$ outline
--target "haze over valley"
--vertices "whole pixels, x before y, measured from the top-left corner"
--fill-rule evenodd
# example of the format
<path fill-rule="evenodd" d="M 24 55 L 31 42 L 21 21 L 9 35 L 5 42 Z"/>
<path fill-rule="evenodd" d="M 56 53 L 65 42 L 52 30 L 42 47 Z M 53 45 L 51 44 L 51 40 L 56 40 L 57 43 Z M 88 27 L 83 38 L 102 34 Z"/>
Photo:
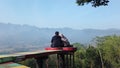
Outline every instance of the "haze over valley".
<path fill-rule="evenodd" d="M 84 44 L 88 44 L 92 42 L 92 39 L 96 37 L 97 36 L 98 36 L 115 35 L 113 34 L 117 35 L 120 35 L 120 29 L 108 29 L 104 30 L 96 29 L 83 29 L 81 30 L 69 28 L 39 28 L 34 26 L 26 25 L 13 24 L 9 23 L 8 24 L 2 23 L 0 23 L 0 53 L 2 54 L 13 53 L 17 52 L 28 51 L 41 50 L 50 45 L 51 38 L 54 34 L 55 31 L 58 31 L 66 36 L 69 40 L 71 44 L 74 43 L 78 42 Z"/>

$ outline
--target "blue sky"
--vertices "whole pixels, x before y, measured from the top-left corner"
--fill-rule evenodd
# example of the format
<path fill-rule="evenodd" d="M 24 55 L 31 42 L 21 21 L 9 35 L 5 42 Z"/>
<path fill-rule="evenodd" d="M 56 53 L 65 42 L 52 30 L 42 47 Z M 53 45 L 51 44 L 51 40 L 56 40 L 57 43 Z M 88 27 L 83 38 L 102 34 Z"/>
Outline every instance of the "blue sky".
<path fill-rule="evenodd" d="M 101 29 L 116 28 L 120 29 L 120 0 L 110 0 L 109 6 L 104 7 L 100 7 L 96 8 L 90 6 L 92 5 L 78 6 L 75 2 L 77 1 L 75 0 L 0 0 L 0 22 L 5 23 L 22 24 L 26 24 L 39 27 L 42 28 L 62 28 L 66 27 L 76 29 L 85 29 L 89 28 L 96 29 Z"/>

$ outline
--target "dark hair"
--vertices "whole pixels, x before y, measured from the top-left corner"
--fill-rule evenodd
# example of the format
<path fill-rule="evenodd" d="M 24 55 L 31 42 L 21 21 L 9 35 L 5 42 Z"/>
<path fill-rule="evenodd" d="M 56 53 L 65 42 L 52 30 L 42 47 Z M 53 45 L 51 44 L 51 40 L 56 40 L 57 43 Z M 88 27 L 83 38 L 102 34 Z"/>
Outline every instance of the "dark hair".
<path fill-rule="evenodd" d="M 56 30 L 55 35 L 59 35 L 59 32 L 57 31 Z"/>

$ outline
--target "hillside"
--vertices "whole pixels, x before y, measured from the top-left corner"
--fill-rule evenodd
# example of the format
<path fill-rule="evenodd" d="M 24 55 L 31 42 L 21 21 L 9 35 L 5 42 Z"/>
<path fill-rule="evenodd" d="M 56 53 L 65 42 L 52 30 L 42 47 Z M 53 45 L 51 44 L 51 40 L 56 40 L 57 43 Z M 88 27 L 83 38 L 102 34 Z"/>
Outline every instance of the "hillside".
<path fill-rule="evenodd" d="M 52 36 L 53 36 L 55 31 L 59 31 L 59 32 L 64 34 L 69 40 L 71 43 L 78 42 L 85 44 L 89 43 L 91 40 L 97 36 L 103 36 L 117 34 L 115 35 L 120 35 L 120 30 L 118 29 L 110 29 L 104 30 L 92 29 L 88 29 L 78 30 L 70 28 L 39 28 L 34 26 L 24 25 L 13 24 L 7 23 L 9 24 L 0 23 L 0 49 L 4 50 L 2 49 L 6 48 L 8 50 L 7 48 L 16 52 L 16 49 L 20 51 L 33 50 L 41 48 L 39 49 L 41 49 L 45 47 L 50 45 L 50 41 Z M 1 50 L 0 51 L 1 53 Z"/>

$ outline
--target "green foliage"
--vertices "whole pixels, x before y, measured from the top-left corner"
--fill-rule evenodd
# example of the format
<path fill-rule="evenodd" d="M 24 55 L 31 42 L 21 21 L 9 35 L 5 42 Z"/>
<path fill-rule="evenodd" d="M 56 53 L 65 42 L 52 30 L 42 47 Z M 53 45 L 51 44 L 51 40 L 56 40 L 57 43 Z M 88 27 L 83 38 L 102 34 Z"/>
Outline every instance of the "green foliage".
<path fill-rule="evenodd" d="M 110 36 L 98 37 L 96 39 L 96 43 L 98 47 L 99 50 L 101 51 L 105 66 L 107 68 L 107 67 L 112 68 L 116 68 L 120 67 L 120 36 L 112 35 L 114 36 Z"/>
<path fill-rule="evenodd" d="M 95 47 L 91 46 L 88 47 L 84 48 L 86 47 L 82 47 L 75 52 L 75 64 L 76 68 L 101 68 L 100 56 L 99 55 L 98 51 Z"/>
<path fill-rule="evenodd" d="M 93 46 L 89 46 L 86 50 L 86 64 L 88 64 L 88 67 L 91 68 L 101 68 L 101 64 L 100 57 L 98 50 L 94 47 Z"/>
<path fill-rule="evenodd" d="M 57 59 L 56 55 L 50 55 L 47 61 L 48 61 L 48 67 L 53 68 L 57 68 Z"/>
<path fill-rule="evenodd" d="M 28 59 L 24 61 L 19 62 L 19 63 L 27 66 L 31 68 L 36 68 L 36 63 L 35 59 L 31 58 L 33 59 Z"/>
<path fill-rule="evenodd" d="M 76 67 L 74 68 L 84 68 L 85 66 L 85 55 L 86 53 L 84 48 L 80 48 L 82 49 L 78 49 L 75 53 L 75 65 Z"/>
<path fill-rule="evenodd" d="M 77 0 L 77 4 L 81 6 L 83 6 L 83 5 L 91 3 L 93 7 L 103 6 L 107 6 L 109 1 L 110 0 Z"/>
<path fill-rule="evenodd" d="M 73 43 L 72 45 L 78 49 L 81 49 L 82 47 L 82 49 L 86 47 L 82 44 L 78 43 Z"/>
<path fill-rule="evenodd" d="M 94 40 L 95 45 L 91 45 L 88 47 L 81 46 L 79 43 L 75 43 L 74 46 L 76 46 L 78 49 L 75 54 L 75 60 L 76 68 L 119 68 L 120 66 L 120 36 L 114 35 L 111 36 L 98 37 L 97 36 Z"/>

